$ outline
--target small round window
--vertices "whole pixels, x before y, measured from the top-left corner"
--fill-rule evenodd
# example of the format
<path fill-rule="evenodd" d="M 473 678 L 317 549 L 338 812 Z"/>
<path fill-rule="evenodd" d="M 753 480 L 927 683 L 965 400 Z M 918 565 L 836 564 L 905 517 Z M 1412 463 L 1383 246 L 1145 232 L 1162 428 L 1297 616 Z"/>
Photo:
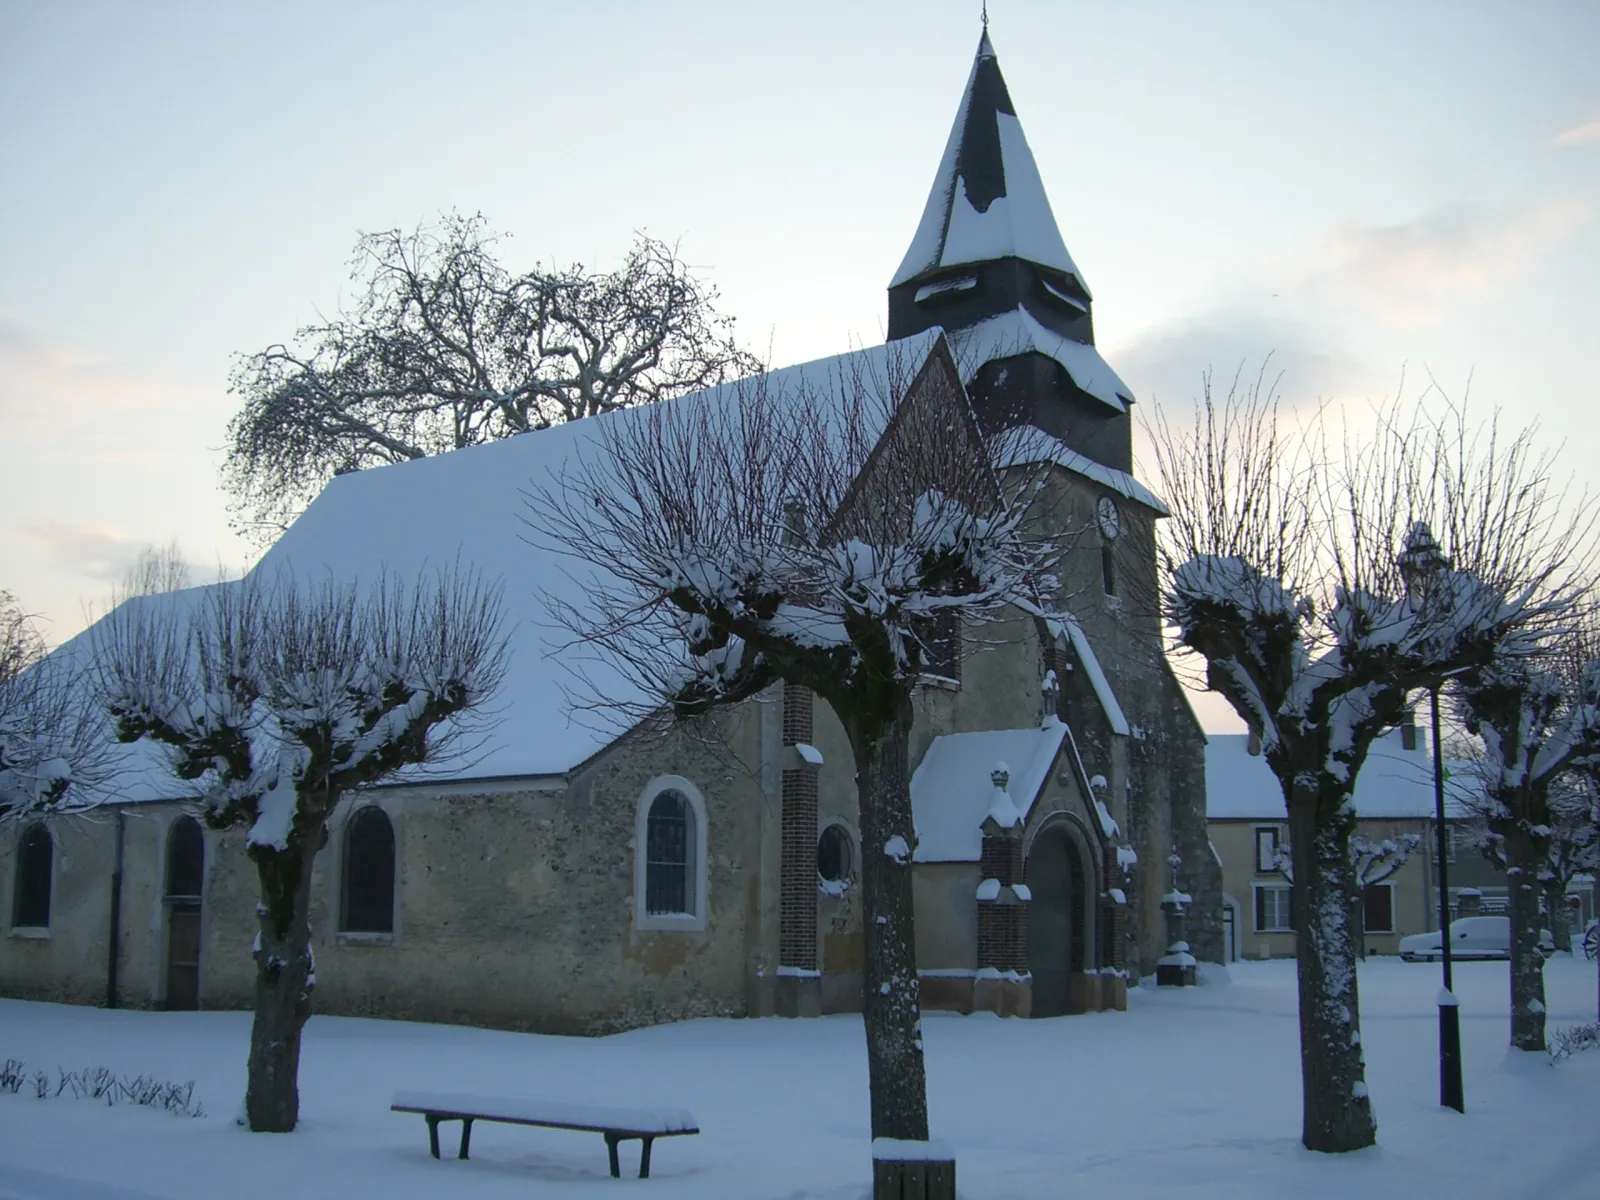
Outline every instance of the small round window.
<path fill-rule="evenodd" d="M 848 887 L 851 874 L 853 851 L 850 837 L 845 828 L 837 824 L 831 824 L 823 829 L 819 838 L 817 852 L 817 868 L 820 885 L 824 891 L 835 895 L 840 894 Z"/>

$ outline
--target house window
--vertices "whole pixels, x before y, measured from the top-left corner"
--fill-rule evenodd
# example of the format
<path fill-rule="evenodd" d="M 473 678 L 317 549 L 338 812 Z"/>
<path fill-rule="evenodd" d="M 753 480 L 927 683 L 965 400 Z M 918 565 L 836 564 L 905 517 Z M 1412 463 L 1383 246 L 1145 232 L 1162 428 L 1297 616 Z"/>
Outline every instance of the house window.
<path fill-rule="evenodd" d="M 1280 871 L 1276 861 L 1279 846 L 1280 830 L 1275 827 L 1257 827 L 1254 832 L 1255 838 L 1255 869 L 1257 874 L 1273 874 Z"/>
<path fill-rule="evenodd" d="M 1445 827 L 1445 846 L 1447 863 L 1455 863 L 1457 855 L 1457 840 L 1458 832 L 1455 826 L 1447 823 Z M 1429 847 L 1430 859 L 1436 866 L 1438 862 L 1438 839 L 1436 831 L 1430 830 L 1426 837 Z"/>
<path fill-rule="evenodd" d="M 351 816 L 345 829 L 340 931 L 356 933 L 392 933 L 394 929 L 395 841 L 393 826 L 387 814 L 374 804 L 357 809 Z"/>
<path fill-rule="evenodd" d="M 817 856 L 817 872 L 822 890 L 834 893 L 842 892 L 848 884 L 851 874 L 854 855 L 852 843 L 848 832 L 839 824 L 830 824 L 823 829 L 818 841 Z"/>
<path fill-rule="evenodd" d="M 189 816 L 179 816 L 168 832 L 165 892 L 167 899 L 198 900 L 202 894 L 204 854 L 203 835 L 198 821 Z"/>
<path fill-rule="evenodd" d="M 1101 558 L 1103 589 L 1105 595 L 1113 597 L 1118 595 L 1114 551 L 1114 546 L 1110 542 L 1101 546 Z"/>
<path fill-rule="evenodd" d="M 1258 933 L 1289 932 L 1293 931 L 1293 886 L 1286 885 L 1255 885 L 1255 928 Z"/>
<path fill-rule="evenodd" d="M 955 682 L 960 681 L 960 616 L 958 608 L 946 608 L 937 611 L 927 622 L 922 635 L 923 647 L 923 675 Z"/>
<path fill-rule="evenodd" d="M 706 870 L 707 836 L 704 799 L 686 778 L 664 775 L 647 786 L 640 802 L 636 828 L 635 923 L 641 929 L 704 929 L 706 913 Z"/>
<path fill-rule="evenodd" d="M 1362 903 L 1363 924 L 1366 933 L 1394 933 L 1394 920 L 1393 885 L 1387 883 L 1371 884 L 1363 890 Z"/>
<path fill-rule="evenodd" d="M 12 926 L 22 928 L 45 928 L 49 927 L 53 863 L 53 839 L 43 824 L 33 823 L 23 832 L 18 846 Z"/>

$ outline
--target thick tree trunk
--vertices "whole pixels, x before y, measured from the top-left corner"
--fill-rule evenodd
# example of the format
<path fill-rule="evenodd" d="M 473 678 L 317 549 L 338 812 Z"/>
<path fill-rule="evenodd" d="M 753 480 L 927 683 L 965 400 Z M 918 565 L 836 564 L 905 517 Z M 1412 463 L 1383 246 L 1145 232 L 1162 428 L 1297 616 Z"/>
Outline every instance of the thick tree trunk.
<path fill-rule="evenodd" d="M 1295 880 L 1294 913 L 1296 923 L 1303 1096 L 1302 1144 L 1316 1152 L 1346 1152 L 1375 1144 L 1376 1125 L 1366 1087 L 1360 1031 L 1354 929 L 1358 900 L 1348 846 L 1355 818 L 1340 808 L 1341 798 L 1296 791 L 1289 819 Z"/>
<path fill-rule="evenodd" d="M 863 1012 L 868 1054 L 872 1137 L 910 1140 L 928 1139 L 925 1075 L 913 922 L 912 853 L 915 844 L 910 796 L 908 763 L 912 710 L 908 696 L 902 700 L 895 720 L 871 737 L 856 719 L 841 712 L 855 756 L 860 812 L 864 941 Z"/>
<path fill-rule="evenodd" d="M 297 1078 L 302 1030 L 311 1013 L 311 996 L 314 980 L 308 913 L 311 870 L 317 848 L 292 845 L 280 853 L 253 848 L 263 898 L 258 908 L 259 942 L 254 955 L 257 963 L 254 1017 L 248 1067 L 246 1109 L 250 1130 L 258 1132 L 291 1132 L 299 1119 Z"/>
<path fill-rule="evenodd" d="M 1565 886 L 1560 880 L 1553 879 L 1544 881 L 1543 890 L 1548 921 L 1555 950 L 1571 954 L 1572 950 L 1572 932 L 1565 900 Z"/>
<path fill-rule="evenodd" d="M 1507 822 L 1503 832 L 1510 910 L 1511 1045 L 1520 1050 L 1541 1051 L 1545 1050 L 1545 1011 L 1543 977 L 1544 960 L 1539 948 L 1541 930 L 1539 868 L 1545 857 L 1545 848 L 1518 822 Z"/>

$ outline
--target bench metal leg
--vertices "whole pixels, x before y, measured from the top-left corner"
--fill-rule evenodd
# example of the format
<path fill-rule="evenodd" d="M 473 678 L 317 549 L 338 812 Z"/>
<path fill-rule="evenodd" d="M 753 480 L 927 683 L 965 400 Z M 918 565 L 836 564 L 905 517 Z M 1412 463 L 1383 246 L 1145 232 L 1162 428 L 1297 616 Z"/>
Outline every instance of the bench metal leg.
<path fill-rule="evenodd" d="M 607 1132 L 604 1136 L 608 1148 L 610 1171 L 612 1178 L 620 1178 L 620 1172 L 618 1154 L 618 1139 L 616 1135 Z"/>
<path fill-rule="evenodd" d="M 644 1179 L 649 1178 L 649 1170 L 651 1150 L 653 1138 L 649 1137 L 641 1138 L 642 1146 L 639 1178 Z"/>
<path fill-rule="evenodd" d="M 473 1120 L 472 1118 L 463 1118 L 463 1124 L 458 1158 L 465 1161 L 468 1157 L 468 1150 Z"/>
<path fill-rule="evenodd" d="M 432 1115 L 424 1115 L 428 1128 L 431 1154 L 436 1159 L 440 1158 L 437 1129 L 439 1118 Z"/>

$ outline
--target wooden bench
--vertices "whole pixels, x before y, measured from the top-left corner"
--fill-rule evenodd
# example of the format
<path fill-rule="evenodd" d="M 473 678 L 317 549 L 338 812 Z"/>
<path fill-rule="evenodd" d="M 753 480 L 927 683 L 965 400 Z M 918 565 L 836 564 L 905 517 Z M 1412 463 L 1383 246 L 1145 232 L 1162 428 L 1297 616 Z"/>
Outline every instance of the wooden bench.
<path fill-rule="evenodd" d="M 620 1177 L 617 1146 L 620 1141 L 637 1139 L 642 1142 L 639 1178 L 648 1178 L 652 1143 L 656 1137 L 693 1135 L 699 1132 L 693 1115 L 683 1110 L 634 1110 L 533 1099 L 516 1099 L 455 1094 L 400 1092 L 395 1094 L 390 1111 L 418 1113 L 426 1118 L 432 1156 L 439 1159 L 438 1126 L 441 1121 L 458 1120 L 463 1122 L 458 1158 L 467 1160 L 472 1124 L 476 1120 L 602 1133 L 607 1143 L 611 1177 Z"/>

